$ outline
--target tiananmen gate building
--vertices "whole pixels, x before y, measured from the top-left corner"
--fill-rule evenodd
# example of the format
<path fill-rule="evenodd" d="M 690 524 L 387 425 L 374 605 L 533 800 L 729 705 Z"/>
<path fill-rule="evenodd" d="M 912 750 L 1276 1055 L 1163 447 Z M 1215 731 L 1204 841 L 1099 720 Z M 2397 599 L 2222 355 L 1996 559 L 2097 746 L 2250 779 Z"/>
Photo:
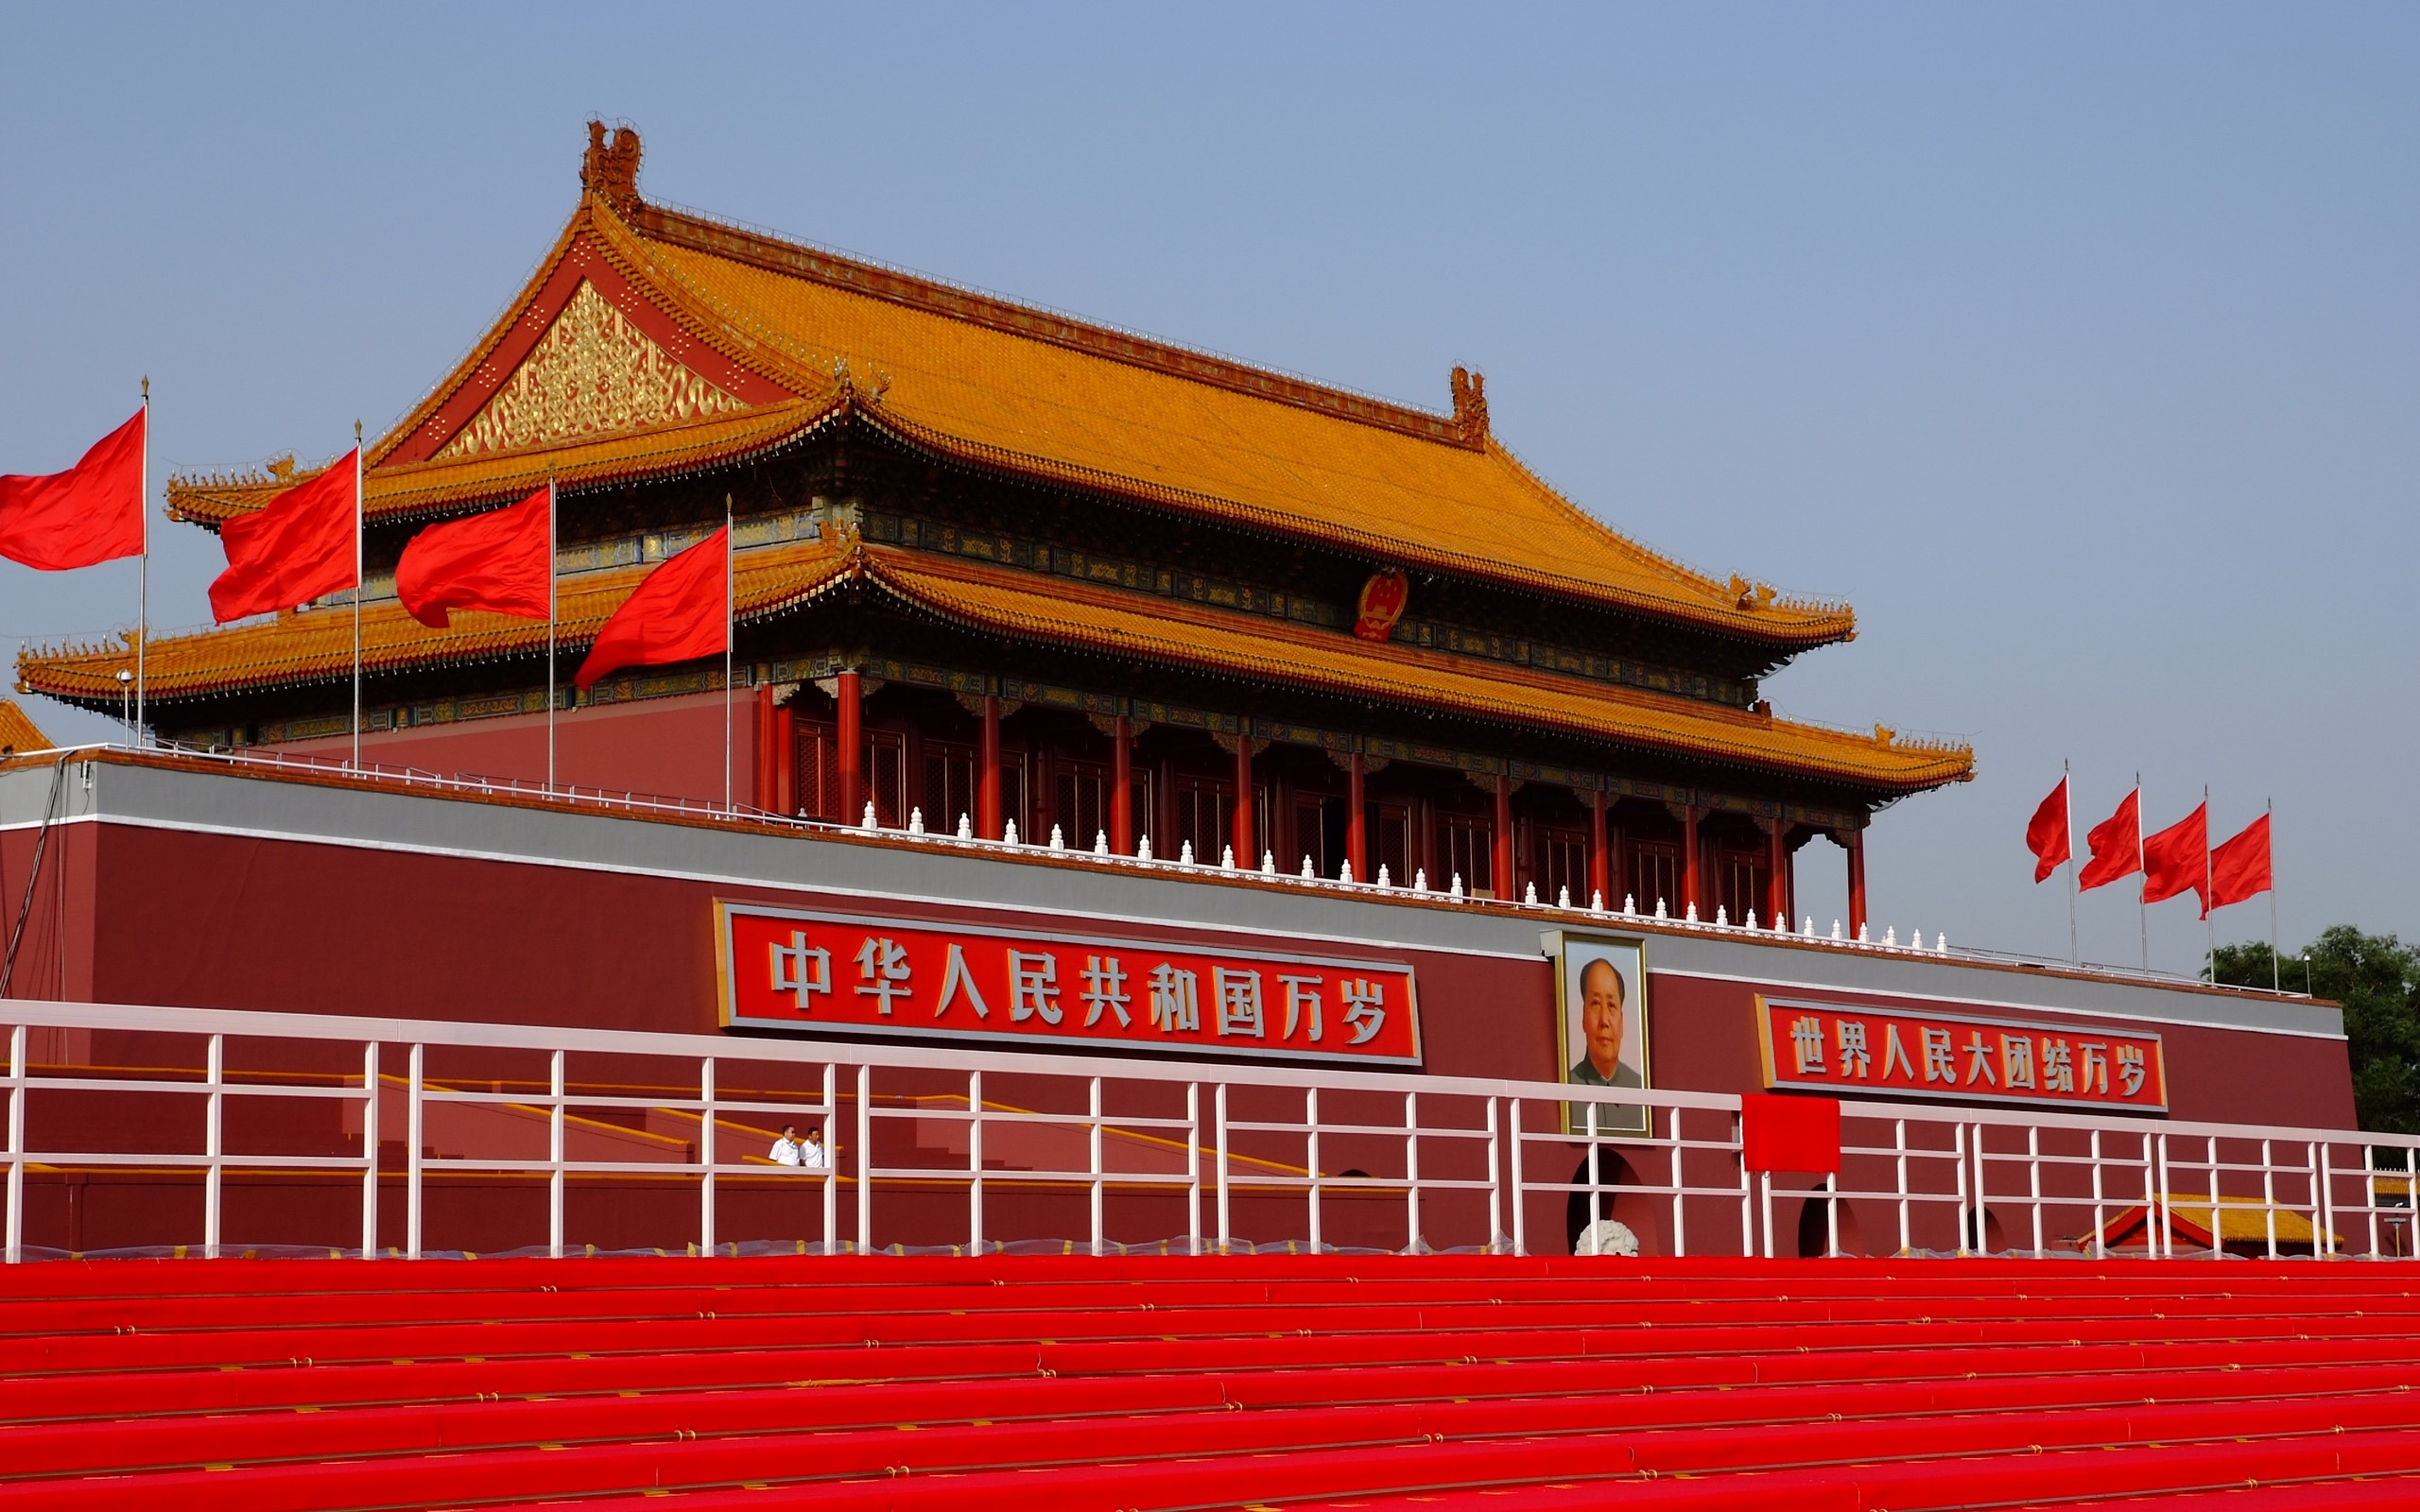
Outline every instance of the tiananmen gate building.
<path fill-rule="evenodd" d="M 1967 747 L 1783 720 L 1759 685 L 1798 656 L 1854 637 L 1852 610 L 1690 570 L 1610 529 L 1531 473 L 1494 434 L 1482 377 L 1455 368 L 1436 410 L 1338 389 L 648 202 L 639 194 L 637 133 L 593 124 L 578 208 L 502 318 L 363 458 L 362 771 L 353 771 L 354 617 L 350 593 L 147 646 L 151 747 L 0 762 L 0 893 L 29 900 L 10 997 L 685 1034 L 1186 1057 L 1727 1094 L 1758 1091 L 2347 1128 L 2353 1108 L 2339 1012 L 2306 999 L 1927 946 L 1865 918 L 1864 835 L 1883 807 L 1974 775 Z M 394 598 L 394 567 L 416 531 L 512 504 L 559 487 L 553 788 L 548 789 L 548 627 L 479 611 L 428 628 Z M 570 668 L 640 579 L 732 520 L 732 660 L 628 667 L 576 694 Z M 19 690 L 116 714 L 126 643 L 22 653 Z M 172 478 L 171 517 L 214 531 L 314 474 L 287 458 L 260 472 Z M 1845 856 L 1849 918 L 1817 924 L 1793 896 L 1801 848 Z M 74 1248 L 139 1229 L 138 1204 L 87 1197 Z M 1678 1241 L 1654 1201 L 1613 1209 L 1650 1249 Z M 102 1039 L 40 1030 L 34 1055 L 105 1062 Z M 468 1248 L 510 1226 L 473 1202 L 457 1215 Z M 633 1209 L 614 1233 L 642 1244 L 665 1212 Z M 1006 1134 L 973 1158 L 1047 1162 Z M 1531 1098 L 1538 1139 L 1577 1115 Z M 373 1138 L 358 1122 L 321 1131 L 334 1150 Z M 598 1113 L 676 1144 L 660 1118 Z"/>

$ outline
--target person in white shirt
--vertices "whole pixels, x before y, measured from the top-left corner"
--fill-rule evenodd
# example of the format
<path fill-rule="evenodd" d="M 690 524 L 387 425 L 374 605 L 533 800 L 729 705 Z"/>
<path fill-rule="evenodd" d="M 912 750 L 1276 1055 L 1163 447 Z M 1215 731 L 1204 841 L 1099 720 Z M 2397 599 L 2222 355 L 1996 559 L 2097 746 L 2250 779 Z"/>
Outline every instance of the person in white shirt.
<path fill-rule="evenodd" d="M 819 1171 L 829 1169 L 829 1153 L 821 1139 L 820 1126 L 811 1128 L 804 1140 L 799 1139 L 795 1125 L 786 1125 L 770 1151 L 770 1158 L 773 1161 L 789 1167 Z"/>

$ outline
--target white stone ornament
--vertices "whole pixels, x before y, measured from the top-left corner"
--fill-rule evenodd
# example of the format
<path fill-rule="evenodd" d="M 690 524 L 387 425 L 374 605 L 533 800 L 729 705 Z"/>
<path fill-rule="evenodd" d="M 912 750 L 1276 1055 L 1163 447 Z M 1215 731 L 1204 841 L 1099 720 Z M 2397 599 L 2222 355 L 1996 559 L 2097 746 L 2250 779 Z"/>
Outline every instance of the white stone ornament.
<path fill-rule="evenodd" d="M 1426 893 L 1428 889 L 1425 868 L 1416 868 L 1412 890 L 1418 893 Z"/>
<path fill-rule="evenodd" d="M 1376 885 L 1381 888 L 1390 888 L 1392 885 L 1388 866 L 1383 862 L 1378 870 L 1376 881 Z"/>
<path fill-rule="evenodd" d="M 1635 1232 L 1625 1225 L 1612 1218 L 1603 1218 L 1590 1225 L 1581 1235 L 1575 1246 L 1575 1254 L 1584 1256 L 1636 1257 L 1640 1251 Z"/>
<path fill-rule="evenodd" d="M 1558 902 L 1557 906 L 1567 910 L 1572 906 L 1570 891 L 1566 884 L 1559 889 Z"/>
<path fill-rule="evenodd" d="M 1047 849 L 1054 852 L 1063 851 L 1065 848 L 1061 825 L 1053 823 L 1047 844 Z"/>
<path fill-rule="evenodd" d="M 1266 876 L 1276 876 L 1273 850 L 1265 850 L 1261 864 L 1261 873 Z"/>
<path fill-rule="evenodd" d="M 974 837 L 971 823 L 971 816 L 961 812 L 957 830 L 957 838 L 971 841 Z"/>
<path fill-rule="evenodd" d="M 921 807 L 911 809 L 908 833 L 921 835 L 926 833 Z"/>
<path fill-rule="evenodd" d="M 1452 873 L 1449 896 L 1459 901 L 1464 897 L 1464 890 L 1462 882 L 1460 872 Z"/>
<path fill-rule="evenodd" d="M 1590 907 L 1592 912 L 1601 914 L 1605 912 L 1605 906 L 1604 896 L 1601 890 L 1592 890 Z"/>
<path fill-rule="evenodd" d="M 1305 880 L 1316 880 L 1316 874 L 1311 856 L 1306 852 L 1304 857 L 1300 876 Z"/>
<path fill-rule="evenodd" d="M 865 804 L 860 823 L 861 830 L 873 831 L 879 827 L 875 805 L 870 799 Z"/>
<path fill-rule="evenodd" d="M 1533 881 L 1526 886 L 1524 902 L 1529 905 L 1535 906 L 1539 902 Z"/>
<path fill-rule="evenodd" d="M 1016 822 L 1012 818 L 1006 821 L 1004 831 L 1003 843 L 1009 845 L 1016 845 L 1020 843 Z"/>
<path fill-rule="evenodd" d="M 1146 833 L 1139 841 L 1136 853 L 1137 859 L 1148 862 L 1153 859 L 1151 844 L 1150 836 Z"/>
<path fill-rule="evenodd" d="M 1097 835 L 1094 852 L 1097 856 L 1107 856 L 1111 854 L 1109 839 L 1104 829 L 1097 832 Z"/>
<path fill-rule="evenodd" d="M 1696 903 L 1693 900 L 1687 906 L 1685 922 L 1695 924 L 1699 922 L 1698 911 Z"/>
<path fill-rule="evenodd" d="M 1340 882 L 1350 885 L 1355 880 L 1351 861 L 1348 859 L 1341 863 L 1340 876 Z"/>

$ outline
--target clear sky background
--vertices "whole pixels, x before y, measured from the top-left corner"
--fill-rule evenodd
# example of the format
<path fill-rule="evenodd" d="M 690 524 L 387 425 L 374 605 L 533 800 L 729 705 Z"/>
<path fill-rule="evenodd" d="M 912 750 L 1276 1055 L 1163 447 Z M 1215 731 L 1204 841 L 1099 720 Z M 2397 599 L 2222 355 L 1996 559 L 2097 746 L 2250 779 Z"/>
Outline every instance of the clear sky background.
<path fill-rule="evenodd" d="M 1869 842 L 1876 923 L 2064 956 L 2066 896 L 2031 883 L 2023 821 L 2072 758 L 2081 827 L 2105 815 L 2141 769 L 2153 825 L 2182 816 L 2209 783 L 2220 835 L 2273 799 L 2287 943 L 2335 921 L 2420 933 L 2420 721 L 2411 662 L 2420 420 L 2420 7 L 2387 5 L 1317 7 L 72 7 L 0 4 L 0 472 L 64 468 L 155 382 L 155 472 L 328 455 L 406 411 L 510 298 L 572 208 L 588 116 L 637 124 L 648 196 L 1357 388 L 1443 408 L 1455 362 L 1485 370 L 1496 435 L 1584 507 L 1680 559 L 1856 604 L 1860 638 L 1809 656 L 1768 685 L 1785 714 L 1971 739 L 1979 781 L 1886 811 Z M 0 644 L 99 637 L 132 622 L 131 565 L 47 577 L 0 561 Z M 203 623 L 217 543 L 192 526 L 157 526 L 152 613 L 161 627 Z M 2131 882 L 2081 900 L 2085 958 L 2137 958 Z M 2154 964 L 2192 970 L 2204 937 L 2188 901 L 2150 911 Z M 1802 897 L 1825 925 L 1843 909 L 1838 852 L 1817 845 L 1802 858 Z M 55 735 L 105 735 L 106 722 L 27 699 Z M 2268 908 L 2223 910 L 2220 938 L 2266 936 Z"/>

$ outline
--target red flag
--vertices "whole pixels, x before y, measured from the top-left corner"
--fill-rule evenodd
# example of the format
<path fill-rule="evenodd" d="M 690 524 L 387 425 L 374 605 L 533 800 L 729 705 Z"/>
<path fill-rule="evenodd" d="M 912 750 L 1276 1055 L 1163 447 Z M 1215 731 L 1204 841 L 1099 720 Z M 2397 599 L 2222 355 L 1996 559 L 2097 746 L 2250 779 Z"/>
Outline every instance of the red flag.
<path fill-rule="evenodd" d="M 2028 825 L 2025 841 L 2036 859 L 2034 879 L 2037 884 L 2048 878 L 2057 868 L 2071 858 L 2068 781 L 2064 775 L 2062 781 L 2038 807 Z"/>
<path fill-rule="evenodd" d="M 0 555 L 41 571 L 67 570 L 144 553 L 145 426 L 147 410 L 138 410 L 133 418 L 92 446 L 72 470 L 46 475 L 0 475 Z"/>
<path fill-rule="evenodd" d="M 670 558 L 648 575 L 604 626 L 574 679 L 583 691 L 602 677 L 626 665 L 676 662 L 723 652 L 728 646 L 730 610 L 726 580 L 729 569 L 728 527 L 724 527 Z"/>
<path fill-rule="evenodd" d="M 2273 888 L 2269 815 L 2264 815 L 2211 852 L 2211 894 L 2207 906 L 2215 908 L 2243 902 Z"/>
<path fill-rule="evenodd" d="M 358 585 L 358 455 L 356 449 L 308 481 L 280 493 L 259 511 L 229 520 L 220 530 L 229 566 L 209 588 L 215 619 L 221 624 L 251 614 L 288 609 Z"/>
<path fill-rule="evenodd" d="M 480 610 L 535 619 L 548 619 L 551 561 L 550 489 L 542 489 L 519 504 L 423 530 L 404 548 L 395 578 L 398 598 L 416 620 L 431 627 L 447 628 L 450 609 Z"/>
<path fill-rule="evenodd" d="M 2106 885 L 2136 872 L 2141 867 L 2139 813 L 2140 788 L 2130 793 L 2111 817 L 2087 833 L 2086 840 L 2091 858 L 2081 870 L 2076 881 L 2080 890 L 2086 890 Z"/>
<path fill-rule="evenodd" d="M 2209 858 L 2205 802 L 2178 823 L 2147 837 L 2142 841 L 2143 902 L 2158 902 L 2190 892 L 2203 902 L 2203 918 L 2208 914 L 2207 887 Z"/>

